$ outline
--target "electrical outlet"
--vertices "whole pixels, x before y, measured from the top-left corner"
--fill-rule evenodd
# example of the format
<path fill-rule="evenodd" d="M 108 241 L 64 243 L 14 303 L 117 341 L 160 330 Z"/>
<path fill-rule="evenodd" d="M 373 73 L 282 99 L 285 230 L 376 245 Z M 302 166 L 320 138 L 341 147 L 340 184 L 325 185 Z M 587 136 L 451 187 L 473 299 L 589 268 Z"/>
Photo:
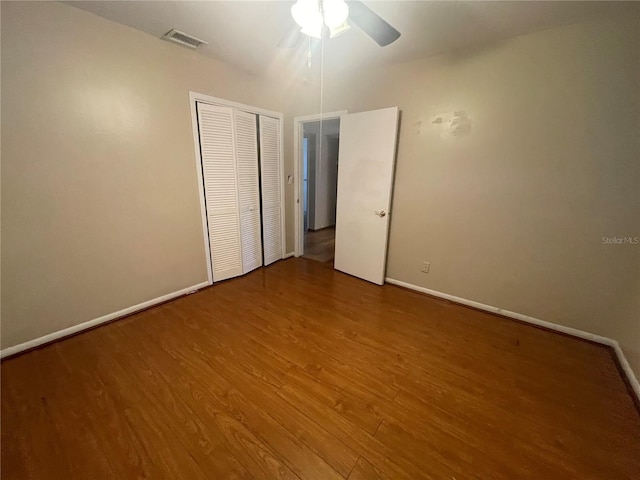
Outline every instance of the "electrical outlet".
<path fill-rule="evenodd" d="M 430 268 L 430 263 L 428 262 L 423 262 L 422 268 L 421 272 L 424 273 L 428 273 Z"/>

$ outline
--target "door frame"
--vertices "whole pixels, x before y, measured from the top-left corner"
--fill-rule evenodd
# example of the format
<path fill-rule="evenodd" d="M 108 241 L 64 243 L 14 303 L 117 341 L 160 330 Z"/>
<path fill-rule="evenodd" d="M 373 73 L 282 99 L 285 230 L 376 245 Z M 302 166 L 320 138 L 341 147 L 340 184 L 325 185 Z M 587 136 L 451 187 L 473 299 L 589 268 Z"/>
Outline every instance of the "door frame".
<path fill-rule="evenodd" d="M 285 190 L 284 167 L 284 115 L 281 113 L 235 102 L 195 92 L 189 91 L 189 98 L 194 146 L 200 205 L 200 209 L 203 233 L 204 249 L 207 272 L 208 284 L 213 285 L 211 250 L 210 249 L 203 178 L 196 104 L 197 102 L 220 106 L 233 108 L 254 114 L 267 116 L 278 120 L 280 129 L 280 163 L 281 197 L 280 201 L 281 211 L 282 259 L 285 255 L 286 245 L 285 216 Z"/>
<path fill-rule="evenodd" d="M 294 117 L 293 123 L 294 131 L 294 196 L 293 200 L 294 218 L 295 233 L 294 240 L 294 255 L 298 257 L 304 254 L 304 239 L 303 204 L 302 200 L 303 168 L 302 162 L 303 156 L 302 151 L 303 127 L 305 123 L 312 123 L 324 120 L 338 119 L 343 115 L 348 114 L 347 110 L 331 112 Z"/>

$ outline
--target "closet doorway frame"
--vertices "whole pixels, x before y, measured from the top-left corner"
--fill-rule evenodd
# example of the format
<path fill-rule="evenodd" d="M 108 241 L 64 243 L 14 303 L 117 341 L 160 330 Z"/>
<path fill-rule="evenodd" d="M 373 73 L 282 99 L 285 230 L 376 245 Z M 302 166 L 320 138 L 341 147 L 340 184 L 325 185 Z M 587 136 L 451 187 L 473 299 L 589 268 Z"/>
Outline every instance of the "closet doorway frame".
<path fill-rule="evenodd" d="M 233 108 L 254 114 L 267 116 L 278 120 L 280 129 L 280 173 L 281 191 L 280 206 L 281 212 L 282 258 L 284 258 L 286 249 L 285 206 L 284 152 L 284 115 L 281 113 L 208 95 L 190 91 L 189 98 L 192 126 L 199 197 L 206 265 L 207 269 L 208 284 L 213 285 L 212 261 L 210 249 L 203 176 L 196 102 Z"/>

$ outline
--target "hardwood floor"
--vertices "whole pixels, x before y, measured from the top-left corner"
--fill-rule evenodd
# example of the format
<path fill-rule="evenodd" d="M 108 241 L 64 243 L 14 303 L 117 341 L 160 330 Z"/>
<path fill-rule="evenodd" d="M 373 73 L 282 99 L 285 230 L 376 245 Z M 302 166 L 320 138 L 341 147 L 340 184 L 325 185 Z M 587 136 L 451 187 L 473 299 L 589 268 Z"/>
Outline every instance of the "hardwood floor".
<path fill-rule="evenodd" d="M 335 227 L 329 227 L 319 230 L 306 232 L 304 236 L 304 257 L 313 260 L 323 262 L 327 262 L 334 259 L 335 243 Z"/>
<path fill-rule="evenodd" d="M 640 474 L 640 416 L 607 348 L 387 285 L 379 287 L 332 270 L 330 265 L 301 259 L 289 259 L 130 317 L 2 362 L 2 479 L 336 479 L 637 479 Z"/>

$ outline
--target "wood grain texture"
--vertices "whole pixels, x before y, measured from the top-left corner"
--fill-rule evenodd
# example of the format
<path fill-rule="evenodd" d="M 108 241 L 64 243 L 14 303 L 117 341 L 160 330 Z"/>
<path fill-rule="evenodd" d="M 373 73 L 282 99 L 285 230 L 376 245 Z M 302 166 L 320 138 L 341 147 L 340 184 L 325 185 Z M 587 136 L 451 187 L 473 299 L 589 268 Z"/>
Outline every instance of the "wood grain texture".
<path fill-rule="evenodd" d="M 388 285 L 378 287 L 332 270 L 329 264 L 300 259 L 291 259 L 2 362 L 1 474 L 3 479 L 126 479 L 130 478 L 355 480 L 378 479 L 637 479 L 640 472 L 640 416 L 607 348 Z"/>
<path fill-rule="evenodd" d="M 318 230 L 310 230 L 304 233 L 304 258 L 322 262 L 326 262 L 334 258 L 335 244 L 335 225 Z"/>

